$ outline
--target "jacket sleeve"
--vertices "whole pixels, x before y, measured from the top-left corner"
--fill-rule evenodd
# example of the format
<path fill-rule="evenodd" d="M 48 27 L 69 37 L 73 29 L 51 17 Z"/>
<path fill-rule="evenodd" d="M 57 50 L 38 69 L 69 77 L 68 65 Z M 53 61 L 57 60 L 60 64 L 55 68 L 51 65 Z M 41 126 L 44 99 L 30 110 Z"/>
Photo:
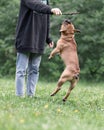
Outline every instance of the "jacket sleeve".
<path fill-rule="evenodd" d="M 49 36 L 50 30 L 50 15 L 47 15 L 47 32 L 46 43 L 48 43 L 48 44 L 52 42 L 52 40 Z M 50 5 L 49 4 L 48 0 L 47 1 L 48 3 L 46 4 Z"/>
<path fill-rule="evenodd" d="M 48 14 L 47 17 L 47 32 L 46 43 L 48 43 L 48 44 L 52 42 L 52 40 L 49 36 L 50 30 L 50 18 Z"/>
<path fill-rule="evenodd" d="M 39 13 L 50 14 L 52 14 L 51 9 L 52 8 L 48 6 L 50 5 L 46 5 L 41 2 L 38 0 L 22 0 L 25 5 L 32 10 L 33 10 Z"/>

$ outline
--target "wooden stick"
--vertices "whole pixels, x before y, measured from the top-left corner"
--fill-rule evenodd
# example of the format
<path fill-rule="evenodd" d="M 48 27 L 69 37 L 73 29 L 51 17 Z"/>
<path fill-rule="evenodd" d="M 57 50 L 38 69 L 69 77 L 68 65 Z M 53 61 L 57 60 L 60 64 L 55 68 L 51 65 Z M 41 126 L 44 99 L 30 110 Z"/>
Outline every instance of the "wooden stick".
<path fill-rule="evenodd" d="M 80 13 L 78 12 L 74 12 L 70 13 L 62 13 L 62 15 L 75 15 Z"/>

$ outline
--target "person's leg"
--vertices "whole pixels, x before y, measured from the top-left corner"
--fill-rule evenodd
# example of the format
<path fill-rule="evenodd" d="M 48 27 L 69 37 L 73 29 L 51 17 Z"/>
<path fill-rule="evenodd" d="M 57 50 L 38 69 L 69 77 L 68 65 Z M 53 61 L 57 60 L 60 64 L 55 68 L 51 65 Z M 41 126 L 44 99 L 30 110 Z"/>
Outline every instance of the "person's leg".
<path fill-rule="evenodd" d="M 19 96 L 23 96 L 24 94 L 24 86 L 26 71 L 28 63 L 29 56 L 27 55 L 29 54 L 21 53 L 17 53 L 16 68 L 16 75 L 15 79 L 16 85 L 16 95 Z"/>
<path fill-rule="evenodd" d="M 38 81 L 39 73 L 39 68 L 41 60 L 41 55 L 37 54 L 31 54 L 29 58 L 30 58 L 29 61 L 27 75 L 27 95 L 30 96 L 34 96 L 37 82 Z"/>

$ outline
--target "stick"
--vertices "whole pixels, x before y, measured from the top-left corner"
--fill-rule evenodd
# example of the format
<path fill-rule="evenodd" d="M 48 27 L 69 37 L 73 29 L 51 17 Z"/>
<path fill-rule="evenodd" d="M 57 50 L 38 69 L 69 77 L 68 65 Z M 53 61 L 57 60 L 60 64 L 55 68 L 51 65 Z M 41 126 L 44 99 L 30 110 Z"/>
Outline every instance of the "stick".
<path fill-rule="evenodd" d="M 74 12 L 70 13 L 62 13 L 62 15 L 75 15 L 80 13 L 78 12 Z"/>

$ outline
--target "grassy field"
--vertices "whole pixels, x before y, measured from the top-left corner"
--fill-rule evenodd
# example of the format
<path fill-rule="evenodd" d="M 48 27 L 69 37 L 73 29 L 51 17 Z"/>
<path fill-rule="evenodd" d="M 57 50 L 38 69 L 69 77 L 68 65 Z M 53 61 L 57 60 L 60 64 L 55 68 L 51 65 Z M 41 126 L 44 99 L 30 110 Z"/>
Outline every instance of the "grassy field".
<path fill-rule="evenodd" d="M 86 83 L 79 81 L 81 82 L 77 84 L 77 86 L 72 92 L 67 102 L 65 103 L 62 102 L 62 99 L 66 92 L 68 88 L 68 83 L 64 85 L 62 89 L 55 97 L 51 97 L 49 96 L 56 84 L 56 83 L 39 82 L 37 86 L 36 94 L 36 98 L 30 98 L 26 97 L 23 99 L 16 97 L 14 91 L 15 89 L 13 80 L 3 78 L 5 79 L 0 79 L 0 130 L 104 130 L 104 83 L 94 84 Z"/>

